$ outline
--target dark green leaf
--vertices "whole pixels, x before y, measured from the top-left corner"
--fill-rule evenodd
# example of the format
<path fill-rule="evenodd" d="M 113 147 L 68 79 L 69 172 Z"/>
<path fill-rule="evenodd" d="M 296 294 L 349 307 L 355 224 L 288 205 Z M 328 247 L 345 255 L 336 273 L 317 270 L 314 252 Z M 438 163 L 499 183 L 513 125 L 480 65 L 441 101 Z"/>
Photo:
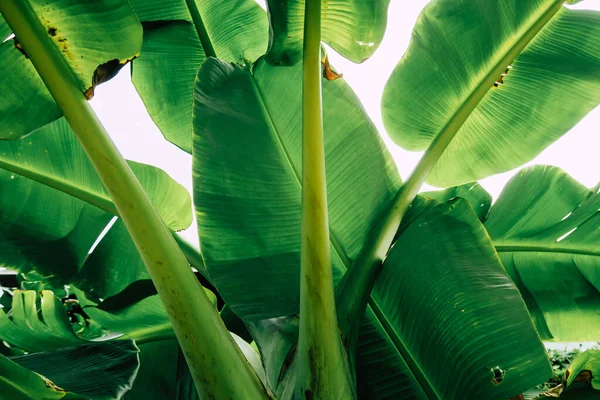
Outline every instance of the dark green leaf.
<path fill-rule="evenodd" d="M 76 347 L 64 348 L 42 353 L 35 353 L 17 357 L 12 357 L 11 360 L 21 366 L 50 379 L 54 384 L 70 392 L 96 400 L 114 400 L 123 398 L 123 396 L 131 387 L 139 367 L 138 350 L 133 341 L 115 341 L 102 343 L 88 344 Z M 35 397 L 39 399 L 43 397 Z"/>

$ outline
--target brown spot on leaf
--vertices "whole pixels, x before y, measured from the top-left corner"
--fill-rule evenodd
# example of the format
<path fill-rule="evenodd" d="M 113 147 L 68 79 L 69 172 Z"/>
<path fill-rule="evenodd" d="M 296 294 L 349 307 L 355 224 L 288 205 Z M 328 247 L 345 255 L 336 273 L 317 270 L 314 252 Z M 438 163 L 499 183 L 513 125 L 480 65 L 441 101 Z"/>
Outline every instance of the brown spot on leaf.
<path fill-rule="evenodd" d="M 585 383 L 590 384 L 593 378 L 592 374 L 590 370 L 582 370 L 577 376 L 574 381 L 575 382 Z"/>
<path fill-rule="evenodd" d="M 328 56 L 325 54 L 322 60 L 323 72 L 323 77 L 328 80 L 330 81 L 339 79 L 343 76 L 342 74 L 338 74 L 331 66 L 329 62 Z"/>
<path fill-rule="evenodd" d="M 27 54 L 22 46 L 16 37 L 14 39 L 13 37 L 14 44 L 16 49 L 20 51 L 26 58 L 29 58 Z"/>
<path fill-rule="evenodd" d="M 49 27 L 48 30 L 48 34 L 53 37 L 56 36 L 57 28 L 53 27 Z"/>

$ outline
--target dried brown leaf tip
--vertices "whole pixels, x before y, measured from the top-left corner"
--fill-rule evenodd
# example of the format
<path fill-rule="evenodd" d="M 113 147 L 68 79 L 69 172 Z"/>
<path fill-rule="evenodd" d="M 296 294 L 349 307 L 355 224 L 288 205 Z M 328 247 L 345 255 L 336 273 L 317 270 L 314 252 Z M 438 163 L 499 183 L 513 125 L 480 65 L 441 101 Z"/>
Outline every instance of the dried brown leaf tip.
<path fill-rule="evenodd" d="M 322 59 L 323 75 L 324 78 L 330 81 L 336 80 L 342 77 L 344 75 L 338 73 L 331 67 L 327 54 L 325 54 Z"/>
<path fill-rule="evenodd" d="M 98 66 L 94 72 L 92 80 L 92 85 L 84 93 L 87 100 L 91 100 L 94 95 L 94 91 L 95 87 L 102 83 L 106 82 L 116 76 L 121 69 L 128 62 L 121 63 L 118 59 L 114 59 Z"/>
<path fill-rule="evenodd" d="M 518 395 L 510 398 L 509 400 L 525 400 L 523 395 L 521 394 Z"/>

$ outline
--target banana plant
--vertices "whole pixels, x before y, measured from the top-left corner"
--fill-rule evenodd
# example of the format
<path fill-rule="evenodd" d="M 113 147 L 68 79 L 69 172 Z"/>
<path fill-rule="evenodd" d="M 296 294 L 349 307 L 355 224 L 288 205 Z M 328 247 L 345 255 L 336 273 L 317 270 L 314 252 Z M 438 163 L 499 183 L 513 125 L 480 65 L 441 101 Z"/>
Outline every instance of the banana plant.
<path fill-rule="evenodd" d="M 137 1 L 5 0 L 0 4 L 1 73 L 0 138 L 11 142 L 0 143 L 0 211 L 3 218 L 1 264 L 18 272 L 21 288 L 9 291 L 0 323 L 2 387 L 15 398 L 236 399 L 518 399 L 552 374 L 541 340 L 597 340 L 600 333 L 594 307 L 597 302 L 597 195 L 554 167 L 533 167 L 519 172 L 495 204 L 475 180 L 522 165 L 565 133 L 600 102 L 600 12 L 568 9 L 566 0 L 432 0 L 417 19 L 410 45 L 386 85 L 381 103 L 386 130 L 401 147 L 426 151 L 410 176 L 402 182 L 389 152 L 355 94 L 340 75 L 331 74 L 323 42 L 356 63 L 371 56 L 383 38 L 389 1 L 268 0 L 266 13 L 254 1 L 216 2 L 202 0 Z M 95 87 L 116 75 L 131 62 L 132 81 L 164 138 L 192 154 L 195 208 L 201 254 L 174 233 L 191 223 L 190 195 L 163 172 L 153 167 L 125 161 L 89 105 Z M 447 189 L 418 194 L 425 181 Z M 80 382 L 94 377 L 105 384 L 90 388 Z M 46 365 L 56 360 L 74 368 L 65 371 Z M 590 362 L 585 360 L 575 366 L 578 377 Z M 593 397 L 597 385 L 584 388 Z"/>

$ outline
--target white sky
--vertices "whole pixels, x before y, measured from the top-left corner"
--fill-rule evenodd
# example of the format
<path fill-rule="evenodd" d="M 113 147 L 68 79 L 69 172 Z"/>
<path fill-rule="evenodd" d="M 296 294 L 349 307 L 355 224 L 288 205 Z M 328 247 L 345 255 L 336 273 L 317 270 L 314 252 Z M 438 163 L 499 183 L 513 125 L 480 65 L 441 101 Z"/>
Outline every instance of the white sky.
<path fill-rule="evenodd" d="M 118 76 L 111 81 L 98 87 L 91 104 L 124 156 L 129 159 L 158 166 L 191 191 L 191 157 L 166 141 L 147 113 L 142 102 L 130 81 L 129 68 L 124 68 Z M 332 63 L 356 92 L 369 115 L 375 123 L 397 163 L 403 180 L 407 177 L 418 161 L 422 153 L 408 152 L 398 147 L 387 137 L 381 120 L 380 101 L 384 85 L 395 66 L 407 48 L 414 23 L 420 11 L 428 1 L 424 0 L 401 1 L 391 0 L 388 25 L 383 42 L 374 56 L 363 64 L 355 65 L 330 51 L 329 55 Z M 598 154 L 600 127 L 600 107 L 591 113 L 574 128 L 527 165 L 540 164 L 556 165 L 590 188 L 600 182 L 600 158 Z M 508 172 L 484 179 L 480 183 L 496 198 L 507 181 L 517 170 Z M 600 10 L 600 4 L 587 0 L 576 7 Z M 190 240 L 198 243 L 194 225 L 183 234 Z"/>

